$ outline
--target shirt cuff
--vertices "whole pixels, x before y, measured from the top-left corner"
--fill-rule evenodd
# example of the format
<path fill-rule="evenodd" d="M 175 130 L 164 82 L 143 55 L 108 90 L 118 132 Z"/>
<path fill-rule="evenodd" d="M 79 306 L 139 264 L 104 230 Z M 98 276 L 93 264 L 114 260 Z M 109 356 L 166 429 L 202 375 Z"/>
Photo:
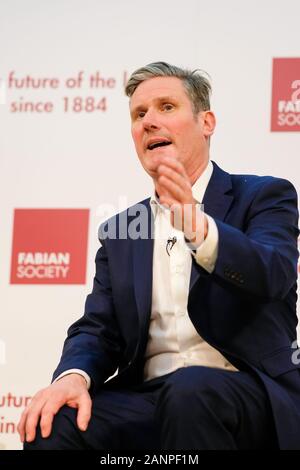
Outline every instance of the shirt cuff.
<path fill-rule="evenodd" d="M 91 385 L 91 380 L 88 374 L 84 371 L 80 369 L 68 369 L 59 375 L 53 382 L 53 383 L 57 381 L 63 377 L 70 374 L 75 373 L 82 376 L 86 381 L 87 385 L 87 389 L 88 391 Z"/>
<path fill-rule="evenodd" d="M 208 223 L 208 232 L 206 237 L 204 241 L 198 246 L 192 247 L 192 254 L 199 265 L 204 268 L 207 272 L 212 273 L 214 269 L 217 260 L 219 239 L 218 229 L 214 219 L 206 214 L 207 219 Z"/>

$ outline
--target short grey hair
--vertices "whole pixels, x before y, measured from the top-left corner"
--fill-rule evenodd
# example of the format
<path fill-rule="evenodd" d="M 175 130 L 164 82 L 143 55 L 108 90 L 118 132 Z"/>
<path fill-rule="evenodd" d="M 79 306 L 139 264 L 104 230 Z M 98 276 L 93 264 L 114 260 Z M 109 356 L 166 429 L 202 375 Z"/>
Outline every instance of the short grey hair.
<path fill-rule="evenodd" d="M 200 111 L 205 111 L 210 110 L 210 106 L 211 84 L 204 74 L 209 75 L 199 69 L 193 70 L 185 69 L 163 62 L 154 62 L 138 69 L 133 72 L 128 81 L 125 88 L 125 92 L 128 97 L 132 96 L 138 86 L 144 81 L 156 77 L 176 77 L 182 80 L 184 87 L 191 102 L 192 103 L 193 111 L 196 115 Z"/>

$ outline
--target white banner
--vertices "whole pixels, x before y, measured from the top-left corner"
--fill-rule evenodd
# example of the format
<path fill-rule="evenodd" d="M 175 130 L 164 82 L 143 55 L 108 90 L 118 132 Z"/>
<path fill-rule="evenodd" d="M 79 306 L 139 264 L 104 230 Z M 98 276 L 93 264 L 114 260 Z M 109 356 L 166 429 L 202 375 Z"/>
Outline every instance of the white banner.
<path fill-rule="evenodd" d="M 10 0 L 0 0 L 0 206 L 1 220 L 0 243 L 0 310 L 1 314 L 0 357 L 1 384 L 0 393 L 0 449 L 21 449 L 16 430 L 16 424 L 24 407 L 32 394 L 48 384 L 59 359 L 67 327 L 82 315 L 85 298 L 91 289 L 94 272 L 94 259 L 98 246 L 97 229 L 104 203 L 117 211 L 148 196 L 152 188 L 151 181 L 140 166 L 131 140 L 128 102 L 123 90 L 127 76 L 137 67 L 159 60 L 193 68 L 200 68 L 210 73 L 213 88 L 212 107 L 217 117 L 217 128 L 211 144 L 211 158 L 227 171 L 237 173 L 269 174 L 289 179 L 298 189 L 300 181 L 299 149 L 300 145 L 300 131 L 271 131 L 272 87 L 273 58 L 299 58 L 299 27 L 300 5 L 299 1 L 287 0 L 280 8 L 271 0 L 242 2 L 235 0 L 220 1 L 186 0 L 153 0 L 149 5 L 139 1 L 55 0 L 50 2 Z M 56 225 L 60 227 L 59 236 L 50 230 Z M 75 229 L 83 226 L 80 236 Z M 69 243 L 63 238 L 67 232 Z M 300 80 L 300 73 L 293 79 Z"/>

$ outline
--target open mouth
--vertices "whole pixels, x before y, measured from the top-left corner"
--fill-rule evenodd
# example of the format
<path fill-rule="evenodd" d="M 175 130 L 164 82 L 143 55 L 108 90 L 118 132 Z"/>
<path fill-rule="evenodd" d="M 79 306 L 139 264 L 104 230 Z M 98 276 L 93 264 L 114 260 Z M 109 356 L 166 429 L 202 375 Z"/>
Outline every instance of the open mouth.
<path fill-rule="evenodd" d="M 172 143 L 168 141 L 157 141 L 159 142 L 155 142 L 148 145 L 147 149 L 150 150 L 154 150 L 156 148 L 170 145 Z"/>

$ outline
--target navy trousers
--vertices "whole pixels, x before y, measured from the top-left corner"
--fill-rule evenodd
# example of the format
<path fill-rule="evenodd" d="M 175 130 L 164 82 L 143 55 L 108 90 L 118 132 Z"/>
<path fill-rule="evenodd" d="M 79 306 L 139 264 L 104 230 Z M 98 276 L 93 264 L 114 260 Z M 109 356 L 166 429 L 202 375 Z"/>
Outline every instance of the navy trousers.
<path fill-rule="evenodd" d="M 35 441 L 24 445 L 24 450 L 48 450 L 53 449 L 70 450 L 74 449 L 91 450 L 158 450 L 196 450 L 277 449 L 277 441 L 270 406 L 264 388 L 257 377 L 247 372 L 235 372 L 199 366 L 193 366 L 179 369 L 168 375 L 148 381 L 130 390 L 111 390 L 106 388 L 93 398 L 92 417 L 87 430 L 83 432 L 78 429 L 76 423 L 77 410 L 64 406 L 54 418 L 52 434 L 47 438 L 42 438 L 38 429 Z"/>

